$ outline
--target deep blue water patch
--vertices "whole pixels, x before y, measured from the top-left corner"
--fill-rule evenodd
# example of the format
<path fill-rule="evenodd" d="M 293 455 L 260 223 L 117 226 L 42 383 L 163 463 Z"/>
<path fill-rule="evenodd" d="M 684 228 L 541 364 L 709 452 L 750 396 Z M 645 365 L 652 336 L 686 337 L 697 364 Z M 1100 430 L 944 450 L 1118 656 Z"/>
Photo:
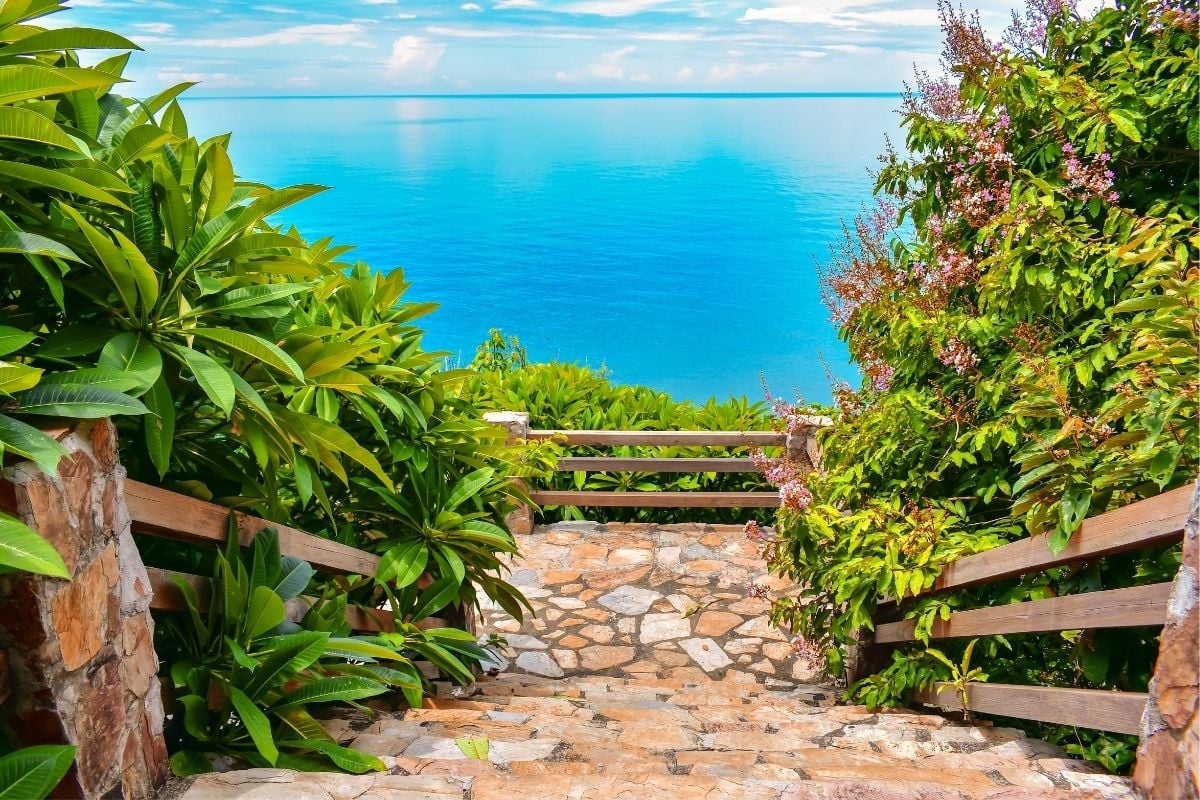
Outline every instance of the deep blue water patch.
<path fill-rule="evenodd" d="M 402 266 L 413 283 L 409 299 L 438 301 L 443 309 L 424 319 L 429 344 L 467 361 L 490 327 L 520 336 L 535 360 L 560 359 L 607 366 L 617 380 L 649 384 L 690 399 L 741 393 L 758 398 L 760 372 L 776 392 L 827 402 L 830 390 L 823 362 L 839 377 L 855 375 L 819 300 L 815 262 L 826 258 L 841 226 L 870 196 L 870 171 L 887 135 L 896 136 L 895 96 L 774 96 L 277 98 L 187 100 L 188 116 L 200 136 L 233 130 L 233 157 L 244 178 L 275 184 L 321 183 L 334 189 L 278 216 L 311 237 L 329 236 L 358 246 L 357 255 L 382 271 Z"/>

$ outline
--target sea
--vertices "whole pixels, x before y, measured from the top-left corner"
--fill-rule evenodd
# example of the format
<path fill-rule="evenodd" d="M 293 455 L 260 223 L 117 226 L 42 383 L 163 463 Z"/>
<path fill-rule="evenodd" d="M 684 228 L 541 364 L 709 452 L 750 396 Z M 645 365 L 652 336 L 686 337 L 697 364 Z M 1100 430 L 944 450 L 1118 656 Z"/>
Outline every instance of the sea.
<path fill-rule="evenodd" d="M 871 199 L 872 174 L 887 137 L 899 142 L 899 98 L 893 95 L 541 95 L 191 99 L 184 103 L 193 134 L 207 136 L 232 130 L 232 156 L 240 177 L 279 186 L 315 182 L 331 189 L 272 218 L 314 238 L 332 236 L 377 270 L 403 269 L 412 284 L 407 299 L 438 302 L 442 308 L 422 320 L 428 349 L 447 351 L 450 363 L 466 364 L 493 327 L 518 337 L 534 361 L 561 360 L 605 368 L 616 381 L 649 385 L 683 399 L 737 396 L 761 399 L 764 382 L 775 395 L 827 403 L 832 379 L 858 379 L 819 295 L 818 272 L 847 221 Z"/>

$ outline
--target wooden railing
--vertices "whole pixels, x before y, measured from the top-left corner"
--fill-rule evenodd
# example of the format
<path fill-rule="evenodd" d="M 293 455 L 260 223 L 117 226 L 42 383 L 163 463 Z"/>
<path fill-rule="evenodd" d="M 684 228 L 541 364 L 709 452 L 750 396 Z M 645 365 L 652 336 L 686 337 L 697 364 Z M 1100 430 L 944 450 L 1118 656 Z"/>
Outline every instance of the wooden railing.
<path fill-rule="evenodd" d="M 535 490 L 529 494 L 533 502 L 541 506 L 695 508 L 758 508 L 779 506 L 778 492 L 670 492 L 640 491 L 636 492 Z M 592 446 L 772 447 L 787 447 L 787 434 L 771 432 L 648 431 L 529 430 L 528 440 L 554 439 L 565 445 Z M 591 458 L 563 458 L 557 465 L 557 471 L 708 472 L 755 472 L 751 459 L 699 458 Z"/>
<path fill-rule="evenodd" d="M 1064 550 L 1051 554 L 1045 534 L 963 558 L 947 567 L 932 587 L 918 596 L 990 583 L 1067 564 L 1081 563 L 1116 554 L 1181 540 L 1194 489 L 1190 485 L 1085 520 Z M 942 639 L 1020 633 L 1039 633 L 1138 626 L 1160 626 L 1165 622 L 1172 583 L 1159 583 L 955 612 L 933 624 L 931 639 Z M 975 712 L 1124 733 L 1137 733 L 1148 696 L 1144 693 L 971 682 L 967 688 L 965 706 Z M 895 619 L 902 614 L 904 603 L 881 603 L 872 641 L 863 642 L 861 665 L 848 676 L 857 680 L 871 665 L 880 664 L 889 647 L 916 640 L 914 620 Z M 918 702 L 949 709 L 961 708 L 964 703 L 953 683 L 940 683 L 912 698 Z"/>
<path fill-rule="evenodd" d="M 230 514 L 234 514 L 240 544 L 246 546 L 262 531 L 273 530 L 278 534 L 281 554 L 298 557 L 308 562 L 319 572 L 373 576 L 379 563 L 378 556 L 318 536 L 150 485 L 127 479 L 125 483 L 125 499 L 134 533 L 192 544 L 224 544 L 230 529 Z M 195 589 L 202 606 L 207 607 L 210 580 L 204 577 L 154 568 L 147 568 L 153 592 L 151 609 L 179 612 L 186 609 L 184 597 L 172 578 L 181 577 Z M 394 629 L 391 613 L 381 609 L 347 606 L 346 619 L 354 630 L 374 632 Z M 289 616 L 299 616 L 314 600 L 302 597 L 291 603 Z M 419 623 L 419 627 L 439 627 L 448 623 L 443 619 L 430 618 Z"/>
<path fill-rule="evenodd" d="M 832 424 L 827 417 L 811 417 L 812 425 L 796 434 L 769 431 L 555 430 L 528 429 L 528 413 L 502 412 L 485 415 L 491 422 L 508 428 L 510 441 L 538 441 L 553 440 L 567 447 L 599 447 L 780 448 L 810 468 L 819 460 L 815 431 Z M 667 492 L 651 491 L 578 491 L 535 489 L 529 493 L 532 501 L 540 506 L 655 508 L 762 508 L 779 507 L 779 494 L 773 491 L 710 492 L 692 491 Z M 742 457 L 568 457 L 560 458 L 556 468 L 560 472 L 750 473 L 757 470 L 751 459 Z"/>

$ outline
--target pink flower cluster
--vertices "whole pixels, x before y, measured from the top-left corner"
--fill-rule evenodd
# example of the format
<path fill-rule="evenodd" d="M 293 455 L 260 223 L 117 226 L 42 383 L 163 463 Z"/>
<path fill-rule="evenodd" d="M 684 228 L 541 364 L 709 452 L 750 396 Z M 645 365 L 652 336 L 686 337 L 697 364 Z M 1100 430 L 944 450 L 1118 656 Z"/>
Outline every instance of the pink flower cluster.
<path fill-rule="evenodd" d="M 952 368 L 960 374 L 972 369 L 977 365 L 979 360 L 977 356 L 972 350 L 969 345 L 957 338 L 952 337 L 940 351 L 938 356 L 941 363 Z"/>
<path fill-rule="evenodd" d="M 746 588 L 747 597 L 763 599 L 769 599 L 769 589 L 764 585 L 748 582 Z"/>
<path fill-rule="evenodd" d="M 1115 204 L 1119 199 L 1119 194 L 1112 190 L 1114 172 L 1108 167 L 1111 157 L 1107 152 L 1101 152 L 1085 165 L 1077 156 L 1074 146 L 1067 142 L 1061 146 L 1066 159 L 1064 166 L 1067 179 L 1072 189 L 1076 190 L 1078 198 L 1085 201 L 1096 198 Z"/>
<path fill-rule="evenodd" d="M 750 456 L 754 465 L 772 485 L 778 487 L 782 507 L 797 513 L 807 507 L 814 497 L 805 485 L 800 471 L 796 464 L 785 458 L 773 458 L 766 456 L 762 450 L 756 448 L 750 450 Z"/>
<path fill-rule="evenodd" d="M 751 520 L 744 525 L 744 534 L 748 540 L 758 542 L 766 542 L 772 540 L 772 536 L 768 531 L 761 527 L 757 520 Z"/>

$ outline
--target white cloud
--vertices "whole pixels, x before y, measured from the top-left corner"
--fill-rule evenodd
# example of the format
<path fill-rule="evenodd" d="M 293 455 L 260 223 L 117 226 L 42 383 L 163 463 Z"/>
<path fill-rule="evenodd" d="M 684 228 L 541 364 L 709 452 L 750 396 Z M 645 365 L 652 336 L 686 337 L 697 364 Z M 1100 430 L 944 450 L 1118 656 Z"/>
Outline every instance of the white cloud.
<path fill-rule="evenodd" d="M 640 72 L 630 77 L 630 82 L 648 82 L 651 80 L 651 76 L 645 72 Z"/>
<path fill-rule="evenodd" d="M 618 17 L 629 16 L 653 10 L 692 11 L 687 7 L 682 7 L 672 0 L 585 0 L 564 5 L 561 10 L 568 13 L 589 14 L 610 17 Z"/>
<path fill-rule="evenodd" d="M 675 78 L 679 81 L 690 81 L 695 75 L 695 70 L 689 66 L 683 66 L 677 73 Z"/>
<path fill-rule="evenodd" d="M 260 5 L 256 6 L 252 6 L 253 10 L 274 14 L 292 14 L 297 13 L 295 9 L 274 5 Z"/>
<path fill-rule="evenodd" d="M 478 12 L 483 10 L 481 6 L 476 3 L 469 2 L 461 5 L 460 9 L 465 11 Z"/>
<path fill-rule="evenodd" d="M 555 75 L 555 79 L 560 82 L 573 82 L 578 80 L 578 76 L 573 73 L 562 71 L 558 71 Z"/>
<path fill-rule="evenodd" d="M 479 39 L 488 39 L 509 38 L 520 35 L 520 32 L 485 28 L 429 26 L 423 30 L 430 35 L 454 38 Z"/>
<path fill-rule="evenodd" d="M 736 81 L 749 76 L 756 76 L 761 75 L 773 69 L 775 65 L 771 63 L 759 63 L 753 64 L 737 63 L 716 64 L 710 68 L 707 74 L 707 81 L 714 83 L 723 83 Z"/>
<path fill-rule="evenodd" d="M 305 75 L 295 76 L 288 79 L 287 82 L 289 85 L 302 86 L 307 86 L 312 84 L 313 80 L 311 76 Z"/>
<path fill-rule="evenodd" d="M 362 25 L 355 23 L 345 24 L 317 24 L 293 26 L 263 34 L 250 36 L 194 39 L 171 39 L 170 44 L 195 47 L 230 48 L 250 48 L 283 45 L 308 44 L 318 44 L 330 46 L 342 46 L 363 44 L 360 39 L 365 30 Z"/>
<path fill-rule="evenodd" d="M 156 23 L 136 23 L 132 26 L 138 30 L 145 31 L 154 34 L 165 34 L 170 33 L 174 28 L 174 24 L 158 22 Z"/>
<path fill-rule="evenodd" d="M 792 0 L 784 4 L 759 8 L 748 8 L 739 21 L 744 22 L 770 22 L 850 28 L 858 28 L 870 26 L 935 27 L 939 24 L 938 10 L 932 7 L 903 9 L 887 8 L 877 8 L 884 0 Z"/>
<path fill-rule="evenodd" d="M 410 35 L 406 35 L 395 40 L 392 45 L 391 55 L 387 62 L 387 70 L 392 77 L 410 80 L 426 80 L 440 61 L 446 50 L 445 44 L 422 37 Z"/>
<path fill-rule="evenodd" d="M 602 54 L 598 62 L 588 65 L 588 70 L 592 77 L 600 79 L 622 79 L 625 75 L 625 70 L 622 64 L 623 59 L 636 50 L 636 46 L 628 46 Z"/>
<path fill-rule="evenodd" d="M 494 9 L 532 9 L 541 7 L 539 0 L 499 0 L 493 6 Z"/>
<path fill-rule="evenodd" d="M 399 0 L 362 0 L 363 4 L 371 6 L 388 5 L 395 5 Z"/>
<path fill-rule="evenodd" d="M 156 73 L 156 78 L 164 84 L 172 85 L 183 82 L 199 82 L 206 88 L 240 88 L 252 86 L 253 83 L 240 76 L 221 72 L 212 73 L 185 71 L 177 67 L 169 67 Z"/>

